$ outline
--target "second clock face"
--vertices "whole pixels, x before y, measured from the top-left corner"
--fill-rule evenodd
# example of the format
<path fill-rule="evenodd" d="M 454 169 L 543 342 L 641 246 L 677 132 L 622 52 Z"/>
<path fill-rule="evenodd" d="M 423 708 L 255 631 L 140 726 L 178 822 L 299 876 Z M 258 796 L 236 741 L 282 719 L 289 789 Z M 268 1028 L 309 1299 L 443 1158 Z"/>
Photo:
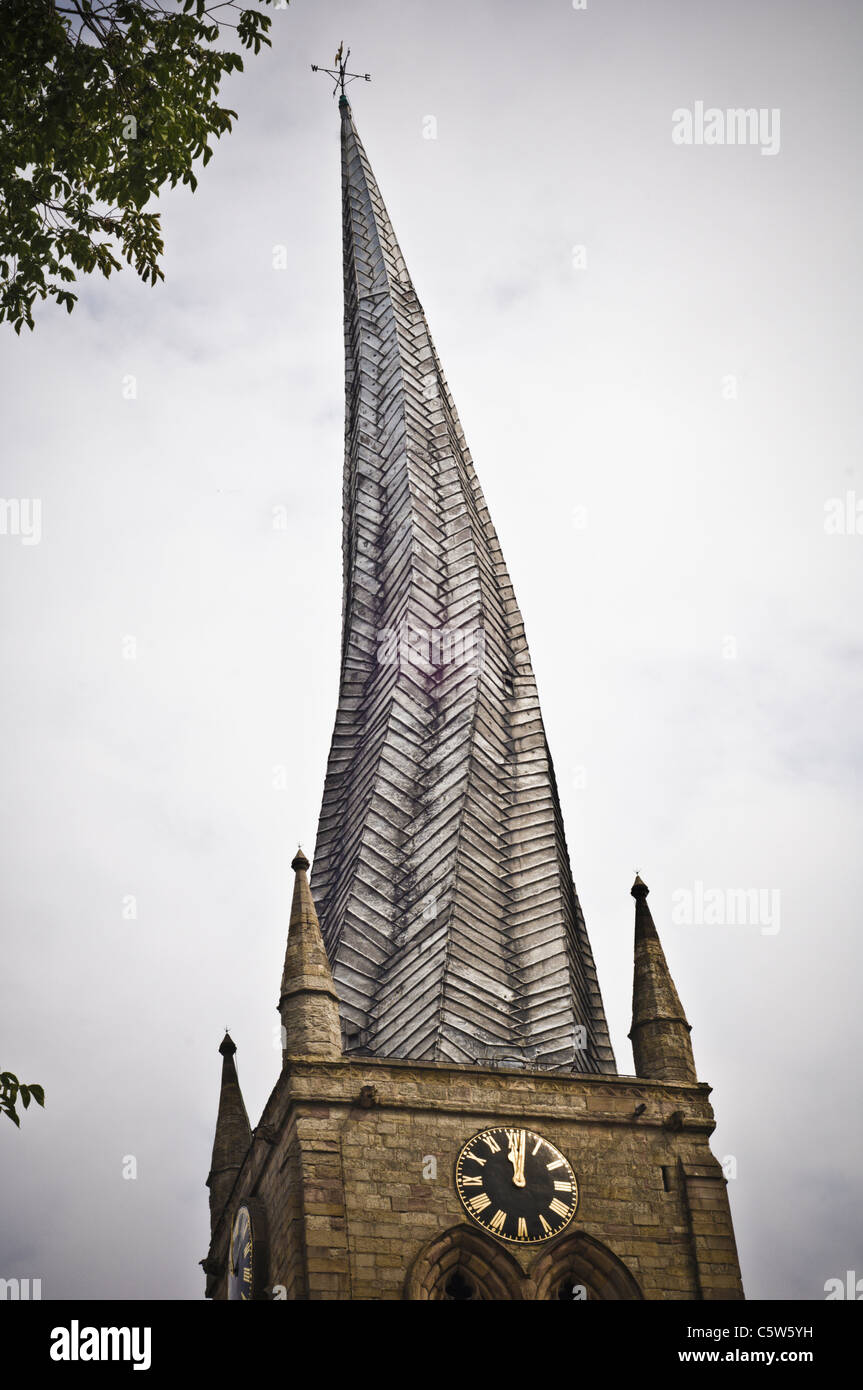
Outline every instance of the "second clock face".
<path fill-rule="evenodd" d="M 250 1213 L 248 1208 L 244 1205 L 238 1209 L 233 1221 L 229 1259 L 228 1296 L 229 1300 L 250 1301 L 253 1297 L 254 1268 L 253 1257 L 253 1239 Z"/>
<path fill-rule="evenodd" d="M 574 1216 L 578 1202 L 577 1182 L 570 1164 L 560 1151 L 546 1139 L 529 1129 L 496 1127 L 476 1134 L 462 1149 L 456 1164 L 455 1178 L 458 1194 L 468 1214 L 489 1232 L 501 1239 L 518 1243 L 537 1243 L 558 1235 Z"/>

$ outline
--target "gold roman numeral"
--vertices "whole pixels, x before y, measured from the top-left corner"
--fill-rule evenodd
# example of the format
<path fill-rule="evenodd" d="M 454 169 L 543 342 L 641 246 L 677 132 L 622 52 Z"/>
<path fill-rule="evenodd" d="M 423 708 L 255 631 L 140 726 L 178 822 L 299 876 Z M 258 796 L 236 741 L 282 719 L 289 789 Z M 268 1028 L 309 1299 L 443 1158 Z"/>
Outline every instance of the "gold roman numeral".
<path fill-rule="evenodd" d="M 483 1137 L 483 1141 L 488 1147 L 491 1153 L 500 1153 L 500 1146 L 496 1141 L 493 1136 L 487 1135 Z"/>
<path fill-rule="evenodd" d="M 532 1150 L 532 1156 L 536 1155 L 543 1142 L 544 1142 L 541 1137 L 537 1138 L 537 1142 Z"/>
<path fill-rule="evenodd" d="M 561 1166 L 565 1166 L 565 1161 L 563 1158 L 559 1158 L 556 1160 L 552 1161 L 547 1164 L 547 1169 L 551 1171 Z"/>
<path fill-rule="evenodd" d="M 472 1198 L 471 1198 L 467 1205 L 477 1215 L 491 1205 L 490 1199 L 484 1192 Z"/>
<path fill-rule="evenodd" d="M 468 1176 L 462 1178 L 462 1186 L 467 1187 L 467 1186 L 480 1187 L 482 1186 L 482 1176 Z"/>
<path fill-rule="evenodd" d="M 550 1234 L 552 1230 L 551 1226 L 548 1224 L 543 1215 L 539 1214 L 539 1220 L 545 1233 Z"/>
<path fill-rule="evenodd" d="M 487 1158 L 482 1158 L 472 1153 L 465 1156 L 480 1166 L 484 1166 L 487 1162 Z"/>
<path fill-rule="evenodd" d="M 568 1215 L 568 1207 L 557 1198 L 554 1198 L 549 1205 L 549 1209 L 562 1217 Z"/>
<path fill-rule="evenodd" d="M 521 1239 L 526 1239 L 528 1234 L 526 1221 L 524 1217 L 518 1217 L 518 1225 L 517 1236 Z"/>
<path fill-rule="evenodd" d="M 498 1209 L 490 1220 L 489 1225 L 489 1229 L 498 1234 L 502 1230 L 506 1220 L 506 1214 L 503 1210 Z"/>
<path fill-rule="evenodd" d="M 572 1183 L 563 1181 L 557 1180 L 554 1183 L 554 1189 L 558 1191 L 572 1192 Z"/>

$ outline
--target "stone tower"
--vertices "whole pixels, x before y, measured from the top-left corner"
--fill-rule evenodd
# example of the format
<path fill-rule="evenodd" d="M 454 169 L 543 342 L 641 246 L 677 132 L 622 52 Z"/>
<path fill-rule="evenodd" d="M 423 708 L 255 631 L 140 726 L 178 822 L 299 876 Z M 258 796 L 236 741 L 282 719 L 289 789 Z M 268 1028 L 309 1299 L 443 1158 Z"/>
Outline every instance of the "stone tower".
<path fill-rule="evenodd" d="M 279 1006 L 283 1038 L 283 1068 L 256 1129 L 250 1133 L 228 1037 L 222 1042 L 223 1080 L 210 1184 L 212 1239 L 205 1265 L 208 1297 L 292 1299 L 714 1299 L 743 1297 L 724 1176 L 708 1145 L 714 1122 L 707 1085 L 697 1080 L 686 1020 L 646 901 L 648 887 L 637 877 L 632 1038 L 636 1075 L 617 1074 L 586 928 L 571 874 L 556 784 L 519 608 L 425 318 L 343 92 L 341 101 L 346 377 L 343 633 L 340 688 L 310 889 L 306 856 L 299 852 Z"/>

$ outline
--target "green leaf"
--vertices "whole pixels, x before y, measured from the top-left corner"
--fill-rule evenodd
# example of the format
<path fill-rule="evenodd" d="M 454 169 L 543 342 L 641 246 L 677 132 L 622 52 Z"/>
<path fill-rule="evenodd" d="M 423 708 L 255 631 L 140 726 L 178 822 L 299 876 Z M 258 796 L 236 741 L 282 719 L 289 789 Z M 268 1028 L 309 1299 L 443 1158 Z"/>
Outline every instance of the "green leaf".
<path fill-rule="evenodd" d="M 259 49 L 271 17 L 260 12 L 271 0 L 225 5 L 236 12 L 221 19 L 222 8 L 207 0 L 182 0 L 182 6 L 167 7 L 155 0 L 81 0 L 99 30 L 78 44 L 75 17 L 60 12 L 49 0 L 6 0 L 0 32 L 0 273 L 0 321 L 33 329 L 34 302 L 51 298 L 70 313 L 77 297 L 57 290 L 98 269 L 107 276 L 125 262 L 150 284 L 164 277 L 152 269 L 164 250 L 157 226 L 151 238 L 134 219 L 162 188 L 198 182 L 192 168 L 200 156 L 206 166 L 212 154 L 210 139 L 230 130 L 232 113 L 221 110 L 217 98 L 223 77 L 243 69 L 240 53 L 220 49 L 228 25 L 237 30 L 241 47 Z M 124 140 L 122 119 L 135 115 L 137 137 Z"/>

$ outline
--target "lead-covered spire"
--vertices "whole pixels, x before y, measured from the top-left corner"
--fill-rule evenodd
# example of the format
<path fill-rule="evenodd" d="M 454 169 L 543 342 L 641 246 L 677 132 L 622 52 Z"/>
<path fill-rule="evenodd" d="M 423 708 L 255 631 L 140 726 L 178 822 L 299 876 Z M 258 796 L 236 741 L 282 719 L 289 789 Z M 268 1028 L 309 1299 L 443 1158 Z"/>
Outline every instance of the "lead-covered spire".
<path fill-rule="evenodd" d="M 345 96 L 341 98 L 346 377 L 343 634 L 340 691 L 315 852 L 313 888 L 345 1026 L 348 1049 L 382 1056 L 541 1065 L 613 1074 L 615 1067 L 589 942 L 570 871 L 556 785 L 519 609 L 440 362 Z"/>

